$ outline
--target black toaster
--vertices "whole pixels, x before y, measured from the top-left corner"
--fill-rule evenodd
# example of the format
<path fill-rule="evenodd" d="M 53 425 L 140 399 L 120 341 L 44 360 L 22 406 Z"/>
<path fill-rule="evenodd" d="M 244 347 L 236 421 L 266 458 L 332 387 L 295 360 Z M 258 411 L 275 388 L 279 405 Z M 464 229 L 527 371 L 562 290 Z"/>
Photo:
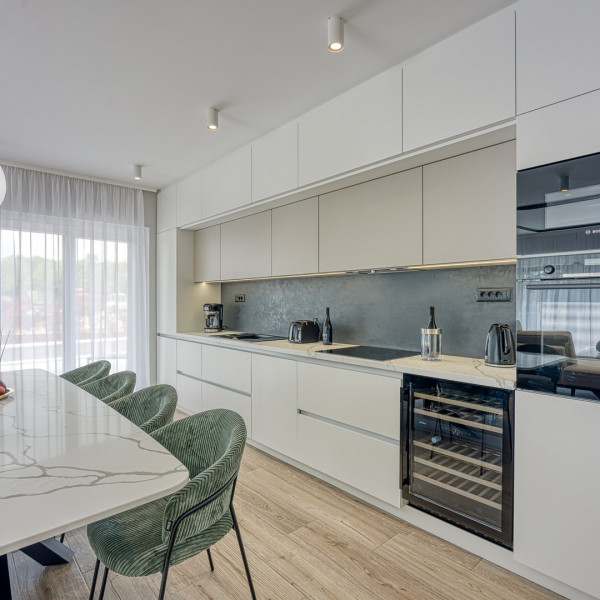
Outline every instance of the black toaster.
<path fill-rule="evenodd" d="M 289 342 L 296 343 L 310 343 L 319 341 L 320 337 L 320 328 L 316 319 L 312 320 L 302 320 L 294 321 L 290 323 L 288 338 Z"/>

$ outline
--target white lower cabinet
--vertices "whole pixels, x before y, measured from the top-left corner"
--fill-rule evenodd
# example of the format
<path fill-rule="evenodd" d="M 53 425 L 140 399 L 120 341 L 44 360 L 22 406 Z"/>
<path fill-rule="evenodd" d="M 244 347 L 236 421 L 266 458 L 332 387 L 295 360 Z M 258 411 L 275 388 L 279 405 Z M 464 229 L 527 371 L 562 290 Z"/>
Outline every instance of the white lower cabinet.
<path fill-rule="evenodd" d="M 225 408 L 236 412 L 242 416 L 245 422 L 247 430 L 247 436 L 252 438 L 252 401 L 251 396 L 233 391 L 229 389 L 202 382 L 202 408 L 204 411 L 219 408 Z"/>
<path fill-rule="evenodd" d="M 259 355 L 253 355 L 252 360 L 252 439 L 276 451 L 293 458 L 297 457 L 297 369 L 298 363 L 295 361 Z"/>
<path fill-rule="evenodd" d="M 202 401 L 202 383 L 197 379 L 178 373 L 177 380 L 178 408 L 189 414 L 195 414 L 203 410 Z"/>
<path fill-rule="evenodd" d="M 207 381 L 218 385 L 251 394 L 251 354 L 247 352 L 207 345 L 204 345 L 202 352 L 202 378 Z"/>
<path fill-rule="evenodd" d="M 595 597 L 600 597 L 600 570 L 598 566 L 598 553 L 600 536 L 600 511 L 598 506 L 600 495 L 600 437 L 597 432 L 600 421 L 600 403 L 517 390 L 515 404 L 514 538 L 514 556 L 515 560 Z"/>
<path fill-rule="evenodd" d="M 401 379 L 369 374 L 355 371 L 305 363 L 298 363 L 298 460 L 336 479 L 397 507 L 400 503 L 399 469 L 400 399 Z"/>
<path fill-rule="evenodd" d="M 198 378 L 202 376 L 201 366 L 202 352 L 202 344 L 188 341 L 177 340 L 177 371 L 190 376 Z"/>

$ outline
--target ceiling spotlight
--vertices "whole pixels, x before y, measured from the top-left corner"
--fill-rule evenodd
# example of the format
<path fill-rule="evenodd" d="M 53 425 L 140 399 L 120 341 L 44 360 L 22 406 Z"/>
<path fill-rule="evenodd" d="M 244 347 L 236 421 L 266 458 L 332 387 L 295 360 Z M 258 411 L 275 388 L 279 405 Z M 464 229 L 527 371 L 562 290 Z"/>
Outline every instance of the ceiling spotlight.
<path fill-rule="evenodd" d="M 0 167 L 0 204 L 2 203 L 5 197 L 6 191 L 6 180 L 4 172 L 1 166 Z"/>
<path fill-rule="evenodd" d="M 344 28 L 342 19 L 338 16 L 329 17 L 328 22 L 328 49 L 332 52 L 339 52 L 343 50 L 344 46 Z"/>
<path fill-rule="evenodd" d="M 568 175 L 562 175 L 560 179 L 560 190 L 561 192 L 565 192 L 569 191 L 569 186 L 570 184 Z"/>
<path fill-rule="evenodd" d="M 207 128 L 210 130 L 218 130 L 218 117 L 219 111 L 215 108 L 207 108 Z"/>
<path fill-rule="evenodd" d="M 133 170 L 133 178 L 138 181 L 142 179 L 142 166 L 140 165 L 134 165 Z"/>

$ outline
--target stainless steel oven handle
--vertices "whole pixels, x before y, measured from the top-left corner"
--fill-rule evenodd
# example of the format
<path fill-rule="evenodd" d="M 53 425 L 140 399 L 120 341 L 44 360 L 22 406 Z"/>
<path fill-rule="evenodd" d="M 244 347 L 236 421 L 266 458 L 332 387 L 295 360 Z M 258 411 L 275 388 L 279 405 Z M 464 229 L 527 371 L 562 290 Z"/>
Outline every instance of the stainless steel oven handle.
<path fill-rule="evenodd" d="M 600 289 L 600 283 L 569 283 L 561 284 L 554 283 L 550 284 L 527 284 L 526 287 L 527 290 L 550 290 L 573 289 Z"/>

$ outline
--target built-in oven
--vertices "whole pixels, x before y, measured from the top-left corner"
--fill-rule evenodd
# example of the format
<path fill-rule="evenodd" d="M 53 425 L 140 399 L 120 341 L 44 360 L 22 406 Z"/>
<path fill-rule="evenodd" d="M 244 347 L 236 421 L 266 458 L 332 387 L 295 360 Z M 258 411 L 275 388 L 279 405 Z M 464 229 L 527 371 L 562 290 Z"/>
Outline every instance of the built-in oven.
<path fill-rule="evenodd" d="M 521 389 L 600 400 L 600 153 L 519 172 L 517 178 L 517 385 Z"/>

